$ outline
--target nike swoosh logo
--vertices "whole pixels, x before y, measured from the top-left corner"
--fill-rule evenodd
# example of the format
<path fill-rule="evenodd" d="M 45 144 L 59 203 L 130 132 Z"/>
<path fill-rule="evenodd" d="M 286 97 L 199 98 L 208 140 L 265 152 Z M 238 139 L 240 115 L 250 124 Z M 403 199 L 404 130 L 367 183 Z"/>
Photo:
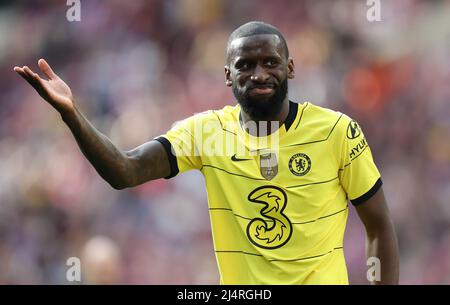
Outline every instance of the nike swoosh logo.
<path fill-rule="evenodd" d="M 241 161 L 247 161 L 252 159 L 245 159 L 237 158 L 235 153 L 231 158 L 231 160 L 236 162 Z"/>

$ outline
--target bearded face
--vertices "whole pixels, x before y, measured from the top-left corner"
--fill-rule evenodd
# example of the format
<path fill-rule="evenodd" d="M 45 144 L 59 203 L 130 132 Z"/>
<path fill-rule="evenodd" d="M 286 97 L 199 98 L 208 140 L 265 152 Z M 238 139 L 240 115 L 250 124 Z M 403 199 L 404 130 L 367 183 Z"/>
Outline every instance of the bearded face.
<path fill-rule="evenodd" d="M 294 76 L 292 59 L 288 58 L 286 49 L 277 35 L 269 34 L 262 34 L 238 38 L 232 41 L 228 48 L 228 64 L 225 68 L 227 85 L 232 87 L 233 93 L 237 101 L 241 106 L 242 110 L 254 120 L 260 121 L 275 117 L 281 112 L 284 102 L 287 101 L 288 85 L 288 79 Z"/>

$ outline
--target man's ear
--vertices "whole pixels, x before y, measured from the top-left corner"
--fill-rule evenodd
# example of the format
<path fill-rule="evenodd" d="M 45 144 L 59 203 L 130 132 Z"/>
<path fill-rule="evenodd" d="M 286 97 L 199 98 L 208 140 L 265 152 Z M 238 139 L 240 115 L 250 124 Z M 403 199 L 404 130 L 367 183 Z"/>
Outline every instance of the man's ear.
<path fill-rule="evenodd" d="M 295 77 L 295 66 L 293 60 L 293 58 L 291 57 L 289 57 L 288 62 L 288 79 L 294 79 Z"/>
<path fill-rule="evenodd" d="M 226 86 L 231 87 L 232 85 L 231 76 L 231 72 L 228 66 L 226 66 L 224 67 L 225 71 Z"/>

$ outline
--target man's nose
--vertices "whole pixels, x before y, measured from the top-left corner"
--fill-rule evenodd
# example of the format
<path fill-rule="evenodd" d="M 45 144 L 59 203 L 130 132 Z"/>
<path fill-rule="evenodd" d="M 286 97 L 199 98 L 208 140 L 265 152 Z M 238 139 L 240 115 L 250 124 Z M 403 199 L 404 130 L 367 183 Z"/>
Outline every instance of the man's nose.
<path fill-rule="evenodd" d="M 264 83 L 269 79 L 269 75 L 266 70 L 262 66 L 258 64 L 255 68 L 250 79 L 256 83 Z"/>

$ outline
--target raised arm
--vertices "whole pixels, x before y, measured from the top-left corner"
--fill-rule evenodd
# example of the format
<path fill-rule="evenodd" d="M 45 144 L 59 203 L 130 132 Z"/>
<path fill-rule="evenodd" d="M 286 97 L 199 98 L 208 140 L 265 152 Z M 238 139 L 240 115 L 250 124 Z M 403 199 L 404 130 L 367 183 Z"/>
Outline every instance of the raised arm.
<path fill-rule="evenodd" d="M 122 151 L 112 143 L 110 139 L 97 130 L 83 115 L 77 108 L 70 88 L 63 80 L 56 75 L 44 59 L 40 59 L 37 64 L 48 80 L 42 78 L 28 67 L 14 67 L 14 71 L 24 78 L 40 95 L 44 99 L 58 111 L 75 138 L 82 152 L 100 175 L 115 189 L 121 189 L 138 185 L 147 181 L 169 176 L 170 172 L 170 166 L 164 146 L 157 141 L 150 141 L 130 151 Z"/>
<path fill-rule="evenodd" d="M 382 187 L 370 199 L 356 206 L 356 210 L 366 229 L 366 258 L 375 257 L 379 259 L 381 272 L 379 282 L 373 282 L 370 284 L 398 284 L 399 278 L 399 260 L 398 245 L 395 230 L 388 209 Z"/>

